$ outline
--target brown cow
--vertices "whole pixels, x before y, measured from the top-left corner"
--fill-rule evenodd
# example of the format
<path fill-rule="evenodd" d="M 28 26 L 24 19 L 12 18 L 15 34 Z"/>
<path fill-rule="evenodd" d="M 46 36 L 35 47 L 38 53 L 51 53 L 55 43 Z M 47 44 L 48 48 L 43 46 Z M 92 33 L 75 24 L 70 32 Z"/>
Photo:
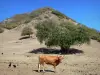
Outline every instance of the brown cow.
<path fill-rule="evenodd" d="M 43 68 L 43 72 L 45 72 L 44 69 L 44 64 L 53 65 L 54 67 L 54 72 L 56 72 L 56 66 L 60 64 L 58 63 L 61 63 L 61 61 L 63 58 L 63 56 L 54 56 L 44 55 L 40 55 L 39 58 L 38 68 L 38 72 L 40 72 L 40 68 L 42 64 Z"/>

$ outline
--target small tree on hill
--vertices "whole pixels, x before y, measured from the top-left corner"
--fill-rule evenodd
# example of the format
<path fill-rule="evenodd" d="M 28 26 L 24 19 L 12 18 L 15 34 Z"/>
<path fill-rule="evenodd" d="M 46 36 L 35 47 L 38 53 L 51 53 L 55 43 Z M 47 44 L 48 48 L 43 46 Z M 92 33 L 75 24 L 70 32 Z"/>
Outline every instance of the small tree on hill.
<path fill-rule="evenodd" d="M 37 24 L 35 28 L 37 29 L 37 34 L 36 35 L 38 39 L 40 42 L 41 43 L 43 43 L 44 40 L 45 44 L 45 45 L 50 46 L 60 46 L 61 48 L 62 53 L 66 53 L 69 49 L 71 45 L 73 45 L 87 43 L 89 44 L 90 40 L 90 38 L 88 34 L 82 26 L 77 26 L 71 23 L 66 22 L 68 23 L 60 23 L 58 26 L 55 22 L 49 21 L 45 21 L 45 22 Z"/>
<path fill-rule="evenodd" d="M 23 29 L 21 35 L 22 36 L 28 35 L 30 38 L 30 35 L 34 34 L 33 33 L 32 29 L 30 27 L 26 27 L 24 28 Z"/>

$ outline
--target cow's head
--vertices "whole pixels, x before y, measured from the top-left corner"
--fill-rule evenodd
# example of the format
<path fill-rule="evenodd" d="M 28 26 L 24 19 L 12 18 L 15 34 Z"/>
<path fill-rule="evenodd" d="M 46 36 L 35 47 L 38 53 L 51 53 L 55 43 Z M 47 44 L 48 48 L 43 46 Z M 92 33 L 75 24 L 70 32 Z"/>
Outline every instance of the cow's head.
<path fill-rule="evenodd" d="M 58 56 L 58 60 L 60 61 L 60 64 L 63 58 L 64 60 L 64 56 Z"/>

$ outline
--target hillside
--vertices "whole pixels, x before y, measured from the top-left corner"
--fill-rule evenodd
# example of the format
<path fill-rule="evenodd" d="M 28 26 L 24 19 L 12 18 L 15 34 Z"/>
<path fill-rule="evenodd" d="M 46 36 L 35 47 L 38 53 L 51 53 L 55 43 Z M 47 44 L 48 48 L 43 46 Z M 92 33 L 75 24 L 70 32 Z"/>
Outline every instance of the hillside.
<path fill-rule="evenodd" d="M 61 20 L 70 21 L 73 23 L 77 23 L 75 21 L 68 17 L 58 11 L 51 8 L 45 7 L 46 8 L 41 8 L 33 11 L 29 13 L 19 14 L 16 15 L 1 22 L 1 26 L 3 26 L 3 27 L 8 29 L 12 29 L 19 26 L 24 25 L 34 25 L 35 23 L 50 19 L 52 19 L 58 22 Z"/>
<path fill-rule="evenodd" d="M 56 23 L 65 22 L 70 22 L 76 25 L 82 25 L 83 26 L 85 30 L 90 33 L 90 36 L 92 39 L 100 41 L 100 32 L 97 31 L 97 30 L 90 28 L 89 28 L 84 25 L 83 25 L 82 24 L 77 22 L 69 17 L 58 11 L 49 7 L 43 7 L 45 8 L 41 8 L 28 13 L 20 14 L 18 14 L 1 22 L 0 23 L 0 33 L 1 33 L 6 29 L 10 30 L 11 29 L 19 31 L 22 31 L 23 28 L 27 26 L 32 28 L 34 33 L 35 31 L 34 26 L 38 23 L 42 22 L 46 20 L 52 20 L 56 22 Z"/>

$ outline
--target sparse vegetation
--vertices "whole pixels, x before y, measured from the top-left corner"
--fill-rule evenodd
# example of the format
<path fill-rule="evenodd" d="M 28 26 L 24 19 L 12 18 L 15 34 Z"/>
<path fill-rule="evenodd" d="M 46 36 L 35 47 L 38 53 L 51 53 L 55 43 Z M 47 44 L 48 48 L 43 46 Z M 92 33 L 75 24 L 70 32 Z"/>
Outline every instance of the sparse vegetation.
<path fill-rule="evenodd" d="M 30 22 L 32 20 L 29 19 L 25 20 L 24 24 L 25 23 L 26 24 Z"/>
<path fill-rule="evenodd" d="M 45 15 L 44 18 L 48 19 L 49 17 Z"/>
<path fill-rule="evenodd" d="M 65 18 L 66 16 L 60 12 L 56 10 L 54 10 L 51 12 L 60 18 Z"/>
<path fill-rule="evenodd" d="M 74 22 L 76 22 L 76 21 L 68 17 L 64 14 L 56 10 L 52 10 L 52 14 L 53 14 L 60 18 L 60 19 L 65 18 L 68 20 L 70 19 L 71 20 Z"/>
<path fill-rule="evenodd" d="M 42 12 L 35 11 L 30 14 L 30 18 L 34 18 L 39 16 L 41 13 Z"/>
<path fill-rule="evenodd" d="M 99 41 L 98 40 L 100 39 L 100 35 L 98 31 L 94 29 L 86 27 L 85 25 L 82 25 L 84 29 L 88 32 L 91 38 L 91 39 Z"/>
<path fill-rule="evenodd" d="M 14 23 L 9 23 L 3 26 L 3 27 L 7 29 L 12 29 L 18 26 L 18 24 Z"/>
<path fill-rule="evenodd" d="M 0 26 L 0 33 L 4 32 L 4 31 Z"/>
<path fill-rule="evenodd" d="M 2 24 L 4 28 L 8 29 L 12 29 L 18 26 L 18 25 L 25 24 L 29 23 L 32 19 L 37 17 L 38 19 L 38 16 L 45 12 L 49 10 L 53 10 L 50 8 L 44 7 L 46 8 L 42 8 L 34 11 L 30 13 L 20 14 L 18 14 L 12 17 L 13 18 L 5 19 L 8 20 L 4 23 L 2 23 L 4 22 L 0 23 L 1 26 Z M 9 22 L 9 20 L 10 20 L 10 21 Z"/>
<path fill-rule="evenodd" d="M 66 53 L 67 50 L 69 50 L 70 46 L 73 45 L 87 43 L 89 44 L 90 40 L 90 38 L 88 34 L 84 29 L 84 28 L 80 26 L 76 26 L 71 23 L 67 22 L 69 23 L 62 23 L 59 25 L 58 25 L 54 22 L 50 20 L 51 21 L 46 21 L 42 23 L 37 24 L 37 26 L 35 27 L 37 30 L 37 34 L 36 35 L 37 37 L 40 42 L 40 43 L 45 42 L 45 45 L 50 46 L 60 46 L 63 53 Z"/>
<path fill-rule="evenodd" d="M 32 12 L 31 12 L 29 16 L 32 18 L 38 17 L 40 15 L 44 13 L 49 10 L 53 10 L 51 8 L 45 7 L 43 8 L 41 8 Z"/>
<path fill-rule="evenodd" d="M 21 35 L 22 36 L 26 36 L 27 34 L 30 38 L 30 35 L 34 34 L 33 33 L 32 29 L 30 27 L 27 27 L 23 28 Z"/>

